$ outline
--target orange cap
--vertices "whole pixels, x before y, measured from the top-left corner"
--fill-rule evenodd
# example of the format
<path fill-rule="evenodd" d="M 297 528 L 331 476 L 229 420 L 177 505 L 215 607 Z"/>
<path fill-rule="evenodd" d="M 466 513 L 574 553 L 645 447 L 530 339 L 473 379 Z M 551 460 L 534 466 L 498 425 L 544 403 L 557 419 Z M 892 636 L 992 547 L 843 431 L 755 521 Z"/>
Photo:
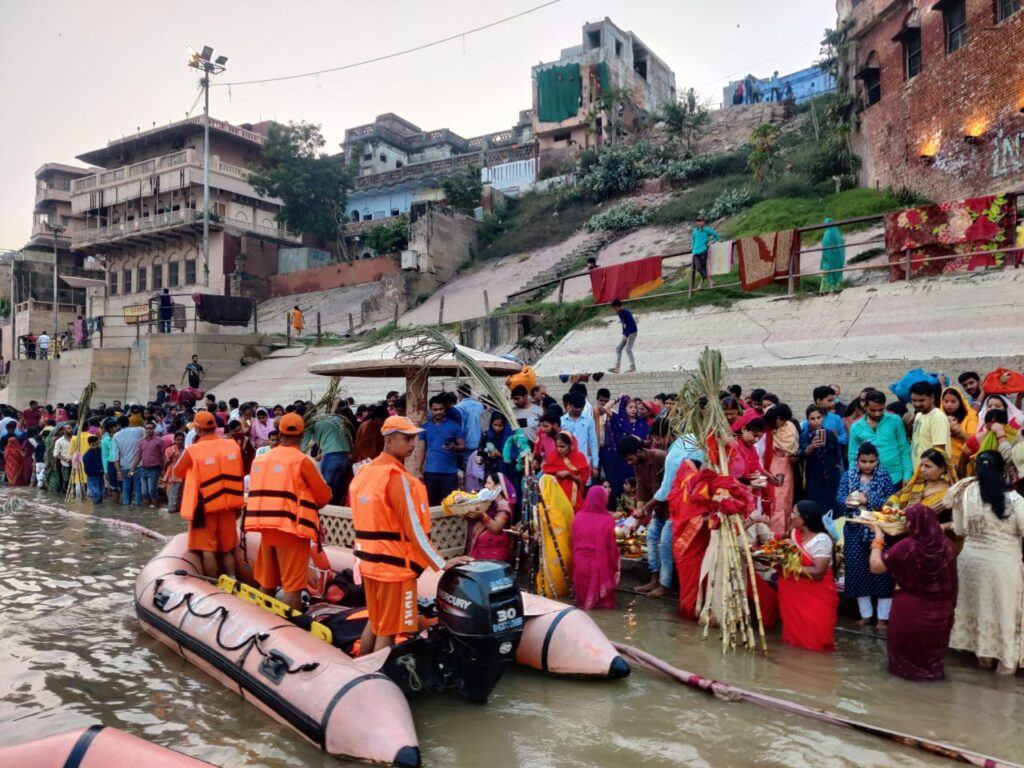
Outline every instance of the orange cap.
<path fill-rule="evenodd" d="M 296 413 L 286 413 L 280 419 L 278 423 L 278 429 L 281 434 L 286 435 L 301 435 L 304 431 L 304 419 Z"/>
<path fill-rule="evenodd" d="M 193 424 L 196 429 L 204 429 L 215 428 L 217 425 L 214 415 L 208 411 L 198 411 L 193 420 Z"/>
<path fill-rule="evenodd" d="M 390 416 L 384 422 L 381 429 L 382 436 L 386 436 L 395 433 L 400 433 L 410 435 L 414 435 L 425 431 L 417 426 L 407 417 L 399 416 Z"/>

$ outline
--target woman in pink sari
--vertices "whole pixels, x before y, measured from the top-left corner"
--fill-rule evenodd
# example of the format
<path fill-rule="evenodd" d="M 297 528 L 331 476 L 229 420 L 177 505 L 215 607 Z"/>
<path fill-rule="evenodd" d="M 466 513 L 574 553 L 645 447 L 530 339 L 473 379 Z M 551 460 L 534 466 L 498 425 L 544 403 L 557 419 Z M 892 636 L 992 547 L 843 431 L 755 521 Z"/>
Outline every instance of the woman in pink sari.
<path fill-rule="evenodd" d="M 514 554 L 515 538 L 504 531 L 512 520 L 512 508 L 516 500 L 514 487 L 504 474 L 490 472 L 485 479 L 484 486 L 489 492 L 498 494 L 486 511 L 467 514 L 468 527 L 466 553 L 473 558 L 506 561 L 510 562 Z"/>
<path fill-rule="evenodd" d="M 791 409 L 786 404 L 778 404 L 769 409 L 765 414 L 763 419 L 767 427 L 772 430 L 772 455 L 768 468 L 771 474 L 777 478 L 781 477 L 781 484 L 775 488 L 774 502 L 770 517 L 770 526 L 773 533 L 782 537 L 790 528 L 790 516 L 794 501 L 795 478 L 794 469 L 794 459 L 800 452 L 800 438 L 799 431 L 793 423 L 793 415 Z"/>
<path fill-rule="evenodd" d="M 25 464 L 23 446 L 13 432 L 10 432 L 3 452 L 5 472 L 7 477 L 7 485 L 14 486 L 24 485 L 23 478 L 23 472 Z"/>
<path fill-rule="evenodd" d="M 574 515 L 572 531 L 572 579 L 577 606 L 585 610 L 596 608 L 615 608 L 615 592 L 620 576 L 620 554 L 616 540 L 614 519 L 607 508 L 608 492 L 603 486 L 594 485 L 587 493 L 583 507 Z"/>

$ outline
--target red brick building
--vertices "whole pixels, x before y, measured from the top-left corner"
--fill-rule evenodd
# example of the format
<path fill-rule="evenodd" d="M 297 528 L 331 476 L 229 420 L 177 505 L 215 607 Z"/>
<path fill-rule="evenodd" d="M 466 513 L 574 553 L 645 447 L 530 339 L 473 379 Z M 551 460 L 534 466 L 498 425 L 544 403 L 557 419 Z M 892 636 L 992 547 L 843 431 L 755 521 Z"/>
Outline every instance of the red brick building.
<path fill-rule="evenodd" d="M 848 25 L 849 51 L 842 63 L 842 75 L 863 101 L 853 135 L 854 150 L 862 159 L 861 183 L 870 186 L 910 188 L 936 201 L 956 199 L 983 193 L 1024 190 L 1024 2 L 1017 0 L 838 0 L 839 25 Z"/>

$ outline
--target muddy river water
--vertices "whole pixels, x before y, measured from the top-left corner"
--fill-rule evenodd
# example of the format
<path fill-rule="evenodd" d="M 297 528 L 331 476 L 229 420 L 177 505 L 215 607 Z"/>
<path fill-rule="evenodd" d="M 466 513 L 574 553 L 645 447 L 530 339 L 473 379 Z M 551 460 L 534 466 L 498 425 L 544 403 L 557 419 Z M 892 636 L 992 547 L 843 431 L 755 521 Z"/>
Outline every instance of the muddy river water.
<path fill-rule="evenodd" d="M 137 571 L 162 546 L 159 541 L 61 512 L 55 502 L 27 489 L 0 489 L 3 500 L 18 496 L 31 504 L 0 511 L 0 746 L 100 722 L 221 766 L 342 766 L 273 721 L 142 632 L 132 608 L 132 589 Z M 518 667 L 505 676 L 487 706 L 472 705 L 453 695 L 419 697 L 412 703 L 425 766 L 547 767 L 690 766 L 899 766 L 952 765 L 949 761 L 864 734 L 745 703 L 725 703 L 641 669 L 625 680 L 590 681 L 553 678 Z M 769 636 L 770 656 L 723 655 L 716 639 L 702 640 L 696 626 L 676 618 L 672 603 L 620 593 L 618 610 L 593 614 L 609 638 L 638 646 L 678 667 L 747 688 L 913 734 L 942 740 L 1002 759 L 1024 762 L 1024 681 L 979 671 L 968 656 L 949 654 L 946 682 L 913 684 L 887 675 L 884 640 L 866 633 L 838 632 L 836 654 L 815 654 L 785 647 L 777 634 Z M 183 530 L 181 519 L 154 512 L 108 507 L 98 514 L 131 520 L 169 535 Z"/>

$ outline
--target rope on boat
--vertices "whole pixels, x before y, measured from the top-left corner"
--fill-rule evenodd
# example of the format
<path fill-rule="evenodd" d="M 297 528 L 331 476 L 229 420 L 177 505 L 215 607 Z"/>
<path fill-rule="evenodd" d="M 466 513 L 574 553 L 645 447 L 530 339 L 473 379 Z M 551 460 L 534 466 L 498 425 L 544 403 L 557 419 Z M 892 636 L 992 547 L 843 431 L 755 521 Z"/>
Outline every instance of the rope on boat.
<path fill-rule="evenodd" d="M 664 674 L 680 683 L 700 690 L 724 701 L 746 701 L 779 711 L 799 715 L 838 726 L 852 729 L 959 762 L 986 768 L 1024 768 L 1019 764 L 994 758 L 957 747 L 947 743 L 903 733 L 849 718 L 836 713 L 736 687 L 726 683 L 706 678 L 694 673 L 680 669 L 638 648 L 625 644 L 613 642 L 613 646 L 624 656 L 646 669 Z"/>
<path fill-rule="evenodd" d="M 160 541 L 168 541 L 170 537 L 136 523 L 116 518 L 99 517 L 94 515 L 82 513 L 56 506 L 41 504 L 31 503 L 19 497 L 13 496 L 3 501 L 3 513 L 10 514 L 28 509 L 53 511 L 66 516 L 98 523 L 117 529 L 140 535 Z"/>

